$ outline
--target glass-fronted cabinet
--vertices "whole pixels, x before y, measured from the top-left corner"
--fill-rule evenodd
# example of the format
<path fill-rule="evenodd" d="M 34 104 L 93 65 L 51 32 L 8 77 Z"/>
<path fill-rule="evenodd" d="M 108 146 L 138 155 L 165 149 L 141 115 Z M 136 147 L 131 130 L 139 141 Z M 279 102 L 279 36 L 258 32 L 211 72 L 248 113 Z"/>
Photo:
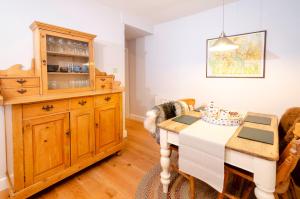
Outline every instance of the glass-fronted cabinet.
<path fill-rule="evenodd" d="M 49 90 L 57 89 L 80 88 L 90 87 L 89 68 L 89 52 L 88 43 L 64 38 L 48 35 L 46 36 L 47 54 L 47 63 L 48 85 Z"/>
<path fill-rule="evenodd" d="M 94 89 L 94 84 L 95 74 L 93 52 L 93 40 L 96 36 L 76 31 L 72 31 L 67 29 L 61 30 L 54 29 L 50 30 L 44 27 L 45 24 L 36 23 L 36 27 L 32 28 L 35 34 L 35 46 L 39 46 L 39 49 L 35 49 L 35 54 L 39 54 L 40 60 L 36 59 L 36 66 L 40 65 L 41 79 L 43 87 L 43 93 L 60 92 L 69 92 L 81 90 L 90 90 Z"/>

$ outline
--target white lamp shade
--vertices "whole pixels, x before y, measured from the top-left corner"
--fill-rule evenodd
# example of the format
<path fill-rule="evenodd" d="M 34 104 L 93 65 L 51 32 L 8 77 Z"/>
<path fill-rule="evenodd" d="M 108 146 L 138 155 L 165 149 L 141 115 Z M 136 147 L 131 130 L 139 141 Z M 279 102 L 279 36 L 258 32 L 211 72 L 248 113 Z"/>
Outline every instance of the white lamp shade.
<path fill-rule="evenodd" d="M 223 51 L 236 50 L 238 47 L 238 45 L 234 44 L 223 32 L 220 37 L 218 39 L 212 46 L 209 50 L 212 51 Z"/>

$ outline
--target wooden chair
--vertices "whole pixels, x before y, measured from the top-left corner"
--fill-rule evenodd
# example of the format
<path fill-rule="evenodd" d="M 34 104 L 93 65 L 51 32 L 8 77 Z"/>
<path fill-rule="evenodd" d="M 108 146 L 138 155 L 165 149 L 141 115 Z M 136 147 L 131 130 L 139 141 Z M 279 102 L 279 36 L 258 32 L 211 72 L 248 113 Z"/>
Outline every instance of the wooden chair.
<path fill-rule="evenodd" d="M 179 170 L 177 164 L 171 164 L 171 169 L 180 174 L 184 177 L 189 181 L 189 189 L 190 199 L 194 199 L 195 197 L 195 179 L 194 177 L 187 174 Z M 184 102 L 190 107 L 194 108 L 195 104 L 195 99 L 191 98 L 187 98 L 183 99 L 179 99 L 178 101 L 182 101 Z M 175 150 L 177 153 L 177 160 L 178 158 L 178 146 L 172 145 L 170 147 L 171 155 Z"/>
<path fill-rule="evenodd" d="M 276 185 L 274 196 L 278 199 L 280 195 L 284 199 L 288 199 L 288 190 L 290 189 L 293 199 L 297 199 L 293 182 L 291 178 L 291 173 L 296 166 L 300 157 L 300 124 L 298 124 L 294 131 L 294 138 L 288 145 L 282 153 L 279 160 L 277 164 Z M 225 170 L 224 183 L 223 192 L 218 194 L 218 199 L 223 199 L 224 196 L 231 199 L 235 199 L 240 198 L 225 192 L 228 184 L 228 180 L 229 174 L 233 174 L 242 178 L 248 181 L 253 182 L 253 176 L 248 172 L 235 167 L 229 165 L 225 165 Z M 249 198 L 250 193 L 255 187 L 254 183 L 250 183 L 252 184 L 246 188 L 243 193 L 241 198 L 244 199 Z"/>
<path fill-rule="evenodd" d="M 189 107 L 190 108 L 191 106 L 193 110 L 195 107 L 195 99 L 193 98 L 183 98 L 185 99 L 180 99 L 177 101 L 182 101 L 186 103 Z"/>
<path fill-rule="evenodd" d="M 189 181 L 189 193 L 190 199 L 195 199 L 195 179 L 194 177 L 183 172 L 179 170 L 178 166 L 176 165 L 178 164 L 175 164 L 171 163 L 171 170 L 172 170 L 180 174 L 184 177 Z M 177 160 L 179 155 L 178 151 L 178 148 L 179 147 L 172 145 L 170 146 L 171 154 L 175 151 L 177 152 Z"/>

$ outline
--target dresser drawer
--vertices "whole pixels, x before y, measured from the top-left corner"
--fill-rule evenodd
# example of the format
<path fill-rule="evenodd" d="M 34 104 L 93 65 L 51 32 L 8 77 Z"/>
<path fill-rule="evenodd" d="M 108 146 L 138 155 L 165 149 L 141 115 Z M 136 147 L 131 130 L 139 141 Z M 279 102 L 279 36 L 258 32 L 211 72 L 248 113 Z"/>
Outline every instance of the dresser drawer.
<path fill-rule="evenodd" d="M 96 84 L 96 89 L 99 90 L 103 90 L 112 89 L 112 83 L 99 83 L 101 84 Z"/>
<path fill-rule="evenodd" d="M 70 100 L 70 108 L 73 109 L 88 108 L 92 108 L 93 106 L 93 97 L 81 97 L 79 98 L 74 98 Z"/>
<path fill-rule="evenodd" d="M 25 78 L 5 78 L 0 80 L 1 81 L 0 83 L 2 88 L 12 88 L 29 87 L 39 87 L 39 78 L 37 77 L 27 77 Z"/>
<path fill-rule="evenodd" d="M 105 76 L 101 77 L 103 76 L 100 76 L 96 77 L 96 84 L 100 83 L 104 84 L 102 83 L 112 83 L 113 79 L 111 76 Z"/>
<path fill-rule="evenodd" d="M 40 91 L 39 87 L 34 87 L 36 88 L 2 88 L 1 90 L 1 94 L 6 98 L 20 97 L 24 96 L 28 96 L 39 95 L 39 91 Z"/>
<path fill-rule="evenodd" d="M 96 77 L 96 83 L 95 85 L 97 90 L 107 89 L 111 89 L 112 85 L 113 79 L 111 76 L 107 76 L 99 77 L 100 76 Z"/>
<path fill-rule="evenodd" d="M 39 116 L 56 113 L 64 112 L 68 111 L 69 100 L 60 100 L 58 101 L 50 101 L 46 102 L 38 103 L 27 104 L 23 105 L 23 117 L 26 118 Z"/>
<path fill-rule="evenodd" d="M 119 94 L 109 94 L 105 95 L 100 95 L 95 97 L 95 105 L 98 106 L 99 106 L 111 103 L 115 103 L 119 102 Z"/>

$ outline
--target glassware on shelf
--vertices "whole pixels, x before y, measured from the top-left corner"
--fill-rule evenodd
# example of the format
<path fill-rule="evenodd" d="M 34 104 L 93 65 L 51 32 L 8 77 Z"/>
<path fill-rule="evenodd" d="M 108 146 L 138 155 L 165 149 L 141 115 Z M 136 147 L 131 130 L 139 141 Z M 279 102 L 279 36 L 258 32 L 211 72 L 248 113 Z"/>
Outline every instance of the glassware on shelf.
<path fill-rule="evenodd" d="M 55 65 L 59 66 L 58 70 L 48 71 L 48 89 L 51 90 L 61 89 L 65 89 L 86 88 L 90 86 L 89 65 L 89 59 L 87 59 L 89 54 L 89 42 L 79 41 L 55 36 L 47 35 L 46 40 L 48 55 L 51 56 L 48 60 L 49 64 Z"/>
<path fill-rule="evenodd" d="M 88 65 L 84 64 L 83 64 L 81 68 L 81 72 L 84 73 L 88 73 L 89 70 Z"/>
<path fill-rule="evenodd" d="M 67 50 L 66 49 L 67 53 L 72 54 L 74 54 L 74 48 L 72 44 L 72 41 L 71 40 L 67 40 L 66 46 Z"/>
<path fill-rule="evenodd" d="M 86 56 L 90 55 L 89 54 L 88 48 L 88 44 L 87 43 L 83 43 L 83 54 Z"/>
<path fill-rule="evenodd" d="M 48 36 L 47 39 L 47 51 L 54 52 L 56 48 L 56 41 L 54 37 L 50 36 Z"/>
<path fill-rule="evenodd" d="M 64 39 L 60 38 L 58 40 L 58 46 L 57 44 L 58 47 L 57 52 L 64 53 L 65 53 L 65 43 Z"/>
<path fill-rule="evenodd" d="M 48 52 L 63 53 L 73 55 L 84 56 L 88 56 L 89 54 L 89 50 L 88 43 L 86 42 L 79 41 L 52 36 L 47 36 L 47 50 Z"/>
<path fill-rule="evenodd" d="M 77 65 L 74 65 L 73 70 L 73 72 L 78 73 L 81 71 L 81 66 Z"/>
<path fill-rule="evenodd" d="M 48 88 L 49 90 L 60 89 L 79 88 L 84 88 L 89 86 L 89 80 L 85 78 L 81 78 L 77 79 L 63 80 L 58 81 L 54 80 L 49 80 L 48 83 Z"/>
<path fill-rule="evenodd" d="M 71 73 L 73 72 L 73 64 L 69 63 L 71 64 L 67 64 L 68 68 L 68 72 Z"/>
<path fill-rule="evenodd" d="M 55 80 L 49 80 L 48 83 L 48 88 L 51 89 L 57 89 L 57 81 Z"/>
<path fill-rule="evenodd" d="M 78 42 L 74 41 L 73 40 L 72 45 L 74 53 L 73 54 L 77 55 L 78 54 L 77 43 Z"/>

